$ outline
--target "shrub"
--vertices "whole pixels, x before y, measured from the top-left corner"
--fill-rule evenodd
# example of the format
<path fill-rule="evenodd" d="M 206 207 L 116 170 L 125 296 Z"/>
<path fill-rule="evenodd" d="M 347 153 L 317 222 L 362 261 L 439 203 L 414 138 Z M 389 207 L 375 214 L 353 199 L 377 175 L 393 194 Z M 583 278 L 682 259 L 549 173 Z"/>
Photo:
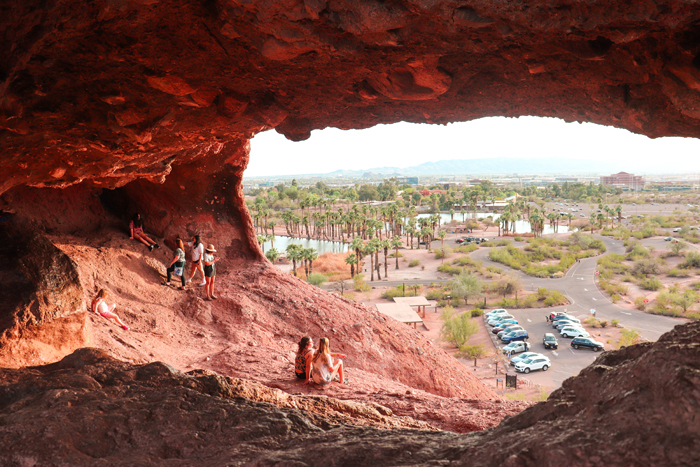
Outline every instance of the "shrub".
<path fill-rule="evenodd" d="M 318 273 L 311 273 L 307 278 L 307 282 L 315 286 L 319 286 L 328 280 L 328 277 L 322 274 Z"/>
<path fill-rule="evenodd" d="M 371 290 L 371 286 L 368 285 L 364 280 L 364 274 L 360 273 L 361 274 L 356 274 L 353 278 L 354 289 L 355 291 L 364 292 Z"/>
<path fill-rule="evenodd" d="M 612 294 L 611 296 L 611 300 L 614 304 L 615 303 L 621 299 L 620 295 L 616 294 Z"/>
<path fill-rule="evenodd" d="M 622 277 L 622 281 L 627 282 L 634 282 L 634 280 L 633 276 L 627 274 Z"/>
<path fill-rule="evenodd" d="M 700 267 L 700 253 L 691 251 L 686 254 L 685 261 L 679 266 L 686 269 L 691 268 L 695 268 Z"/>
<path fill-rule="evenodd" d="M 472 358 L 476 359 L 481 358 L 487 354 L 486 350 L 480 345 L 465 345 L 460 346 L 458 351 L 456 355 L 461 358 Z"/>
<path fill-rule="evenodd" d="M 421 262 L 417 259 L 413 259 L 415 260 L 411 260 L 408 265 L 410 267 L 414 267 L 419 265 L 420 263 Z"/>
<path fill-rule="evenodd" d="M 440 259 L 449 257 L 453 251 L 449 248 L 447 247 L 443 249 L 442 248 L 438 248 L 434 249 L 435 259 Z"/>
<path fill-rule="evenodd" d="M 515 236 L 517 237 L 514 237 L 514 241 L 521 242 L 523 241 L 523 237 L 519 236 Z"/>
<path fill-rule="evenodd" d="M 545 298 L 546 298 L 548 290 L 545 288 L 538 288 L 537 293 L 538 297 L 542 300 Z"/>
<path fill-rule="evenodd" d="M 459 315 L 455 314 L 453 307 L 445 306 L 442 313 L 443 323 L 440 333 L 440 337 L 445 341 L 452 344 L 456 347 L 459 348 L 466 344 L 470 337 L 477 332 L 479 328 L 476 322 L 471 320 L 471 313 L 463 313 Z"/>
<path fill-rule="evenodd" d="M 471 310 L 471 316 L 474 317 L 482 316 L 484 312 L 481 308 L 475 308 Z"/>
<path fill-rule="evenodd" d="M 636 344 L 640 342 L 640 334 L 638 330 L 632 329 L 621 329 L 621 336 L 617 343 L 616 343 L 615 347 L 619 349 L 620 348 Z"/>
<path fill-rule="evenodd" d="M 614 327 L 619 327 L 619 320 L 615 319 L 612 319 L 611 322 L 611 326 Z"/>
<path fill-rule="evenodd" d="M 453 266 L 449 264 L 442 264 L 436 269 L 440 272 L 446 273 L 452 275 L 459 275 L 463 270 L 461 267 L 457 266 Z"/>
<path fill-rule="evenodd" d="M 523 308 L 532 308 L 537 304 L 538 300 L 537 296 L 533 294 L 529 294 L 531 295 L 527 295 L 527 296 L 522 303 Z"/>
<path fill-rule="evenodd" d="M 406 296 L 406 291 L 404 291 L 403 286 L 398 286 L 395 288 L 393 288 L 385 290 L 381 295 L 382 298 L 389 300 L 393 300 L 394 297 L 402 297 Z"/>
<path fill-rule="evenodd" d="M 474 243 L 469 243 L 471 244 L 462 245 L 456 248 L 455 249 L 454 251 L 459 253 L 463 253 L 467 254 L 477 250 L 479 247 L 478 245 Z"/>
<path fill-rule="evenodd" d="M 639 285 L 642 289 L 646 290 L 655 291 L 661 289 L 663 286 L 661 282 L 658 278 L 654 277 L 649 277 L 641 280 Z"/>
<path fill-rule="evenodd" d="M 430 289 L 426 294 L 426 299 L 429 300 L 439 300 L 443 298 L 445 293 L 441 290 L 437 289 Z"/>
<path fill-rule="evenodd" d="M 700 313 L 696 312 L 690 312 L 692 313 L 687 313 L 686 317 L 689 319 L 694 320 L 700 320 Z"/>
<path fill-rule="evenodd" d="M 597 319 L 591 316 L 583 320 L 583 322 L 586 326 L 593 327 L 599 327 L 601 322 Z"/>
<path fill-rule="evenodd" d="M 673 277 L 687 277 L 690 275 L 687 271 L 676 268 L 674 268 L 669 271 L 668 272 L 668 276 Z"/>
<path fill-rule="evenodd" d="M 548 307 L 553 306 L 557 303 L 556 302 L 551 296 L 545 299 L 543 303 L 544 303 L 544 305 Z"/>
<path fill-rule="evenodd" d="M 642 259 L 635 262 L 632 268 L 633 274 L 637 276 L 646 275 L 655 275 L 660 273 L 661 269 L 659 262 L 654 259 L 650 258 L 651 259 Z"/>
<path fill-rule="evenodd" d="M 634 299 L 634 307 L 639 310 L 643 311 L 647 308 L 647 304 L 644 300 L 646 299 L 643 297 L 638 297 Z"/>
<path fill-rule="evenodd" d="M 486 269 L 487 271 L 492 273 L 495 274 L 502 274 L 503 270 L 502 269 L 495 266 L 490 266 L 486 267 Z"/>
<path fill-rule="evenodd" d="M 601 320 L 600 323 L 601 328 L 605 328 L 608 324 L 609 323 L 605 320 Z"/>

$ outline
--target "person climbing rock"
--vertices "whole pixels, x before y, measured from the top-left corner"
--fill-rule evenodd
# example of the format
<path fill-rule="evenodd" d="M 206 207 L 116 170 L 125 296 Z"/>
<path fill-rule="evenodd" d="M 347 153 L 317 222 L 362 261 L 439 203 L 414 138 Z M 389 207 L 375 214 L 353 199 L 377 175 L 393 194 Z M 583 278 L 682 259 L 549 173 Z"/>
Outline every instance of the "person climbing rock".
<path fill-rule="evenodd" d="M 175 251 L 175 255 L 166 271 L 167 275 L 167 280 L 162 284 L 165 285 L 170 286 L 171 276 L 173 273 L 180 277 L 182 285 L 179 289 L 181 290 L 185 290 L 186 281 L 185 276 L 185 258 L 184 245 L 181 239 L 176 240 L 177 247 Z"/>
<path fill-rule="evenodd" d="M 192 248 L 192 264 L 191 273 L 187 281 L 188 283 L 192 281 L 197 271 L 199 271 L 202 277 L 202 281 L 199 285 L 205 287 L 206 283 L 203 264 L 202 257 L 204 253 L 204 246 L 201 240 L 200 235 L 195 235 L 192 240 L 193 241 L 187 243 L 188 246 Z"/>
<path fill-rule="evenodd" d="M 129 330 L 128 326 L 122 322 L 118 315 L 114 311 L 116 304 L 108 305 L 105 300 L 109 292 L 104 289 L 100 289 L 96 296 L 91 303 L 91 307 L 92 311 L 101 316 L 117 323 L 125 330 Z"/>
<path fill-rule="evenodd" d="M 149 251 L 151 251 L 155 248 L 161 247 L 153 240 L 144 233 L 144 226 L 143 222 L 139 213 L 135 213 L 129 225 L 130 231 L 130 238 L 135 239 L 141 242 L 148 247 Z"/>

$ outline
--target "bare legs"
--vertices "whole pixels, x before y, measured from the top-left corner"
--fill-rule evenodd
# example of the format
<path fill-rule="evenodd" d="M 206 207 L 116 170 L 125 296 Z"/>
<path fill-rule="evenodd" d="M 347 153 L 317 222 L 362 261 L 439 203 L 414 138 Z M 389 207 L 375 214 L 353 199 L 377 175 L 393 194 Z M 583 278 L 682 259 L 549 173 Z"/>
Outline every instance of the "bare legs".
<path fill-rule="evenodd" d="M 203 283 L 205 278 L 204 271 L 203 261 L 201 258 L 198 263 L 194 264 L 193 265 L 190 276 L 186 281 L 191 282 L 195 275 L 197 271 L 199 271 L 201 276 L 202 276 L 203 281 Z"/>
<path fill-rule="evenodd" d="M 156 245 L 156 242 L 146 235 L 142 233 L 134 233 L 134 238 L 138 240 L 148 247 L 151 247 L 151 245 Z"/>
<path fill-rule="evenodd" d="M 129 327 L 123 322 L 121 320 L 118 315 L 114 312 L 115 307 L 116 309 L 116 304 L 111 304 L 113 305 L 109 306 L 109 311 L 104 313 L 100 313 L 101 315 L 102 316 L 119 324 L 123 329 L 128 330 L 129 330 Z"/>
<path fill-rule="evenodd" d="M 214 288 L 215 276 L 211 277 L 206 277 L 206 280 L 205 291 L 208 299 L 216 299 L 218 298 L 214 295 Z"/>
<path fill-rule="evenodd" d="M 336 367 L 337 373 L 339 377 L 340 382 L 343 383 L 344 381 L 344 365 L 343 360 L 339 359 Z"/>

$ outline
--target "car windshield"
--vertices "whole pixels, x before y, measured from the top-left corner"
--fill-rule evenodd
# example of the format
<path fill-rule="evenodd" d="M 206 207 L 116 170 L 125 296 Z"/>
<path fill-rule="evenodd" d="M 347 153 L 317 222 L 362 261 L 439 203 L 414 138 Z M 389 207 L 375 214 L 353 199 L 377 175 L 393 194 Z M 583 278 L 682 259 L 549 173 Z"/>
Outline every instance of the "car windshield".
<path fill-rule="evenodd" d="M 527 365 L 532 363 L 533 359 L 533 357 L 531 357 L 520 361 L 520 363 L 525 364 Z"/>
<path fill-rule="evenodd" d="M 551 341 L 555 340 L 555 337 L 553 336 L 545 336 L 545 340 L 547 341 Z"/>

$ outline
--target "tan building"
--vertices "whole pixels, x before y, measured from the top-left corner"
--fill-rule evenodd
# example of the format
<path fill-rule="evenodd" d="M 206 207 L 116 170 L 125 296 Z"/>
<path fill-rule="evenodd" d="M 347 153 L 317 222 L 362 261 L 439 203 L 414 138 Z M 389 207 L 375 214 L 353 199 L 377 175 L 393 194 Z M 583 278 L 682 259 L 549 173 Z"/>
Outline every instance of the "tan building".
<path fill-rule="evenodd" d="M 604 185 L 608 185 L 630 191 L 641 191 L 645 185 L 644 177 L 624 172 L 620 172 L 609 176 L 601 176 L 600 183 Z"/>

